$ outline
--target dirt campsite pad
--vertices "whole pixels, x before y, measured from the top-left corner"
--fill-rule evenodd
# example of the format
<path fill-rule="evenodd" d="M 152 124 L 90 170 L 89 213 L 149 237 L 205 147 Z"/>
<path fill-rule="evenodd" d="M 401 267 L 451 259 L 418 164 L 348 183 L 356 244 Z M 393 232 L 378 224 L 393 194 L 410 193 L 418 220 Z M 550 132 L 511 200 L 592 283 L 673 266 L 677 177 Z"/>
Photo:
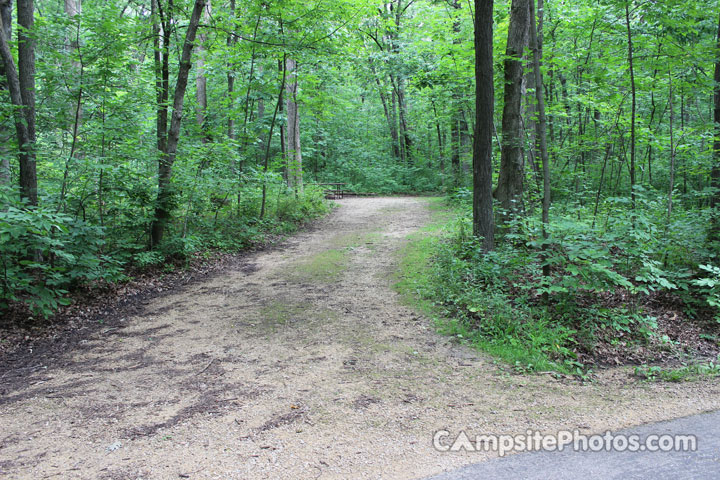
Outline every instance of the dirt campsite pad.
<path fill-rule="evenodd" d="M 401 250 L 409 236 L 431 221 L 428 200 L 417 198 L 342 199 L 338 209 L 309 232 L 294 236 L 280 248 L 248 256 L 243 264 L 149 302 L 140 314 L 122 319 L 118 327 L 99 329 L 49 365 L 31 365 L 3 373 L 0 403 L 0 474 L 3 478 L 170 479 L 176 478 L 291 479 L 375 478 L 415 479 L 490 457 L 495 453 L 441 453 L 432 448 L 433 432 L 442 429 L 487 434 L 521 433 L 529 429 L 551 432 L 564 429 L 598 432 L 720 408 L 719 385 L 711 380 L 682 384 L 650 384 L 631 379 L 628 368 L 601 371 L 596 382 L 585 384 L 544 375 L 525 376 L 509 374 L 490 359 L 435 333 L 431 321 L 405 305 L 391 287 Z"/>

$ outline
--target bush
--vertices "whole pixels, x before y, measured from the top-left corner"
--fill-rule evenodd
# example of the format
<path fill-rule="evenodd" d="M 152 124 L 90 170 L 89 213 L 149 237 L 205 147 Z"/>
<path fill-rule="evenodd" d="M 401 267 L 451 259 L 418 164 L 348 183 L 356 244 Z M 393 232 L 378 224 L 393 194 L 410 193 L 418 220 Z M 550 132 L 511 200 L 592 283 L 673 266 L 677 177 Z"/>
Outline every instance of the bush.
<path fill-rule="evenodd" d="M 304 188 L 303 192 L 296 195 L 292 194 L 280 197 L 277 202 L 276 213 L 276 217 L 281 221 L 286 221 L 294 223 L 300 223 L 320 216 L 328 212 L 329 208 L 328 204 L 325 200 L 323 190 L 317 187 L 308 186 Z"/>
<path fill-rule="evenodd" d="M 471 192 L 461 188 L 449 193 L 448 202 L 459 214 L 448 235 L 436 245 L 427 296 L 440 305 L 451 320 L 442 326 L 446 333 L 460 336 L 509 361 L 534 370 L 544 368 L 573 371 L 580 367 L 577 354 L 593 352 L 598 341 L 612 342 L 619 338 L 634 344 L 647 344 L 657 332 L 657 319 L 642 312 L 643 297 L 653 292 L 689 292 L 688 296 L 695 299 L 699 294 L 717 312 L 720 307 L 720 269 L 709 264 L 699 266 L 705 276 L 688 281 L 692 257 L 679 253 L 688 248 L 664 224 L 666 217 L 651 210 L 637 213 L 634 218 L 626 217 L 610 220 L 597 226 L 554 210 L 548 238 L 544 240 L 538 219 L 530 216 L 511 222 L 501 231 L 494 251 L 485 253 L 473 235 L 470 214 Z M 678 214 L 678 231 L 683 232 L 697 220 Z M 668 264 L 667 259 L 676 256 L 686 263 Z M 548 276 L 543 276 L 543 266 L 549 272 Z"/>
<path fill-rule="evenodd" d="M 0 213 L 0 280 L 0 308 L 7 308 L 10 302 L 21 302 L 26 304 L 34 314 L 48 316 L 60 305 L 68 303 L 63 297 L 69 288 L 84 283 L 93 283 L 99 281 L 115 281 L 123 277 L 121 264 L 103 253 L 103 229 L 55 212 L 40 208 L 27 209 L 10 206 Z"/>

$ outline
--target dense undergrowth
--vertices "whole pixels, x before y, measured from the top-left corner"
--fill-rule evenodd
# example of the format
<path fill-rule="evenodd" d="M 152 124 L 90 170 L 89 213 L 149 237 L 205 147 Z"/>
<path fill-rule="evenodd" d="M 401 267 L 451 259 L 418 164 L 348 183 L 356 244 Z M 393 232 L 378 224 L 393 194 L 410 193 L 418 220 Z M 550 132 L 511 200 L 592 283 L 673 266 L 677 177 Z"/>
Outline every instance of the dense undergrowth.
<path fill-rule="evenodd" d="M 79 287 L 91 288 L 129 280 L 133 274 L 159 266 L 170 268 L 188 261 L 199 253 L 207 255 L 214 251 L 233 252 L 264 243 L 269 236 L 283 235 L 295 231 L 301 224 L 329 212 L 330 206 L 319 189 L 310 187 L 297 196 L 276 182 L 269 190 L 266 214 L 260 218 L 260 191 L 256 188 L 243 188 L 239 205 L 227 203 L 213 210 L 198 200 L 175 222 L 159 249 L 148 250 L 148 234 L 151 218 L 148 211 L 128 206 L 126 211 L 112 217 L 112 222 L 100 225 L 49 207 L 28 208 L 17 201 L 15 195 L 5 194 L 0 202 L 5 207 L 0 213 L 0 313 L 11 308 L 27 308 L 31 314 L 46 317 L 69 302 L 68 293 Z"/>
<path fill-rule="evenodd" d="M 539 223 L 531 214 L 502 231 L 495 251 L 485 254 L 472 234 L 470 193 L 461 189 L 450 196 L 442 207 L 453 212 L 431 228 L 437 235 L 421 235 L 411 242 L 402 265 L 401 290 L 421 297 L 436 315 L 439 330 L 501 358 L 519 371 L 553 371 L 583 375 L 596 364 L 668 362 L 681 365 L 685 362 L 708 361 L 701 356 L 718 352 L 718 270 L 709 264 L 714 257 L 711 249 L 703 248 L 703 226 L 708 220 L 701 215 L 676 212 L 670 225 L 664 221 L 661 199 L 654 200 L 648 195 L 642 195 L 643 208 L 634 216 L 612 217 L 615 199 L 608 199 L 593 225 L 592 209 L 587 216 L 558 204 L 554 208 L 548 240 L 543 240 Z M 649 366 L 637 372 L 650 379 L 665 378 Z M 707 368 L 686 367 L 686 371 L 718 371 L 711 362 Z M 550 275 L 543 276 L 542 265 L 550 265 Z"/>

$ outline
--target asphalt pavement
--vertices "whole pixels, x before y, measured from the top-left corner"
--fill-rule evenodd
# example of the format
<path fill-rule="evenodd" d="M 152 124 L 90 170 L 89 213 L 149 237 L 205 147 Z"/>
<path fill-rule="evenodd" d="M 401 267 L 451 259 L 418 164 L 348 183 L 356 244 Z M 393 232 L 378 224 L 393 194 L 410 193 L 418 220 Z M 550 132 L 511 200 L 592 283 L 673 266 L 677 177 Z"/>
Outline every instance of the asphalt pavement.
<path fill-rule="evenodd" d="M 469 480 L 492 479 L 552 480 L 575 479 L 650 479 L 654 480 L 703 479 L 720 480 L 720 410 L 658 423 L 649 424 L 611 433 L 614 440 L 608 440 L 623 448 L 625 440 L 617 440 L 618 435 L 629 440 L 628 445 L 635 439 L 636 451 L 605 450 L 605 438 L 600 451 L 601 440 L 596 439 L 578 443 L 579 449 L 574 451 L 572 444 L 561 451 L 538 451 L 518 453 L 476 464 L 428 478 L 427 480 Z M 458 431 L 442 438 L 444 447 L 451 446 L 457 438 Z M 659 448 L 666 448 L 677 445 L 687 451 L 660 451 Z M 696 442 L 696 450 L 690 452 L 692 441 Z M 694 438 L 678 439 L 677 435 L 690 436 Z M 468 436 L 469 441 L 474 441 L 474 437 Z"/>

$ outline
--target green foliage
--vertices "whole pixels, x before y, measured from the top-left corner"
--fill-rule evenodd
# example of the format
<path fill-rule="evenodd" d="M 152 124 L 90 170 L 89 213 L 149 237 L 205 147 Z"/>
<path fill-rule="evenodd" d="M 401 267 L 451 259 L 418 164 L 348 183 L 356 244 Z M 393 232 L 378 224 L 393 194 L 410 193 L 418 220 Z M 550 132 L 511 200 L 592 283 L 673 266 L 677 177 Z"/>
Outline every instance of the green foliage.
<path fill-rule="evenodd" d="M 696 287 L 709 306 L 712 307 L 715 312 L 714 319 L 720 323 L 720 268 L 716 266 L 707 264 L 708 265 L 699 265 L 699 268 L 705 272 L 705 277 L 693 279 L 690 283 Z"/>
<path fill-rule="evenodd" d="M 288 221 L 292 223 L 301 223 L 325 214 L 329 211 L 329 205 L 324 199 L 324 194 L 321 188 L 315 187 L 305 187 L 302 193 L 292 196 L 284 196 L 279 198 L 275 212 L 276 217 L 281 221 Z"/>
<path fill-rule="evenodd" d="M 32 209 L 14 201 L 14 194 L 6 194 L 0 200 L 5 207 L 0 213 L 0 311 L 17 302 L 26 304 L 34 314 L 46 317 L 68 302 L 67 291 L 82 285 L 95 286 L 105 282 L 116 282 L 124 280 L 126 267 L 143 268 L 162 265 L 169 269 L 168 258 L 189 260 L 194 254 L 212 249 L 234 251 L 263 242 L 267 235 L 285 234 L 294 231 L 297 226 L 327 213 L 330 207 L 318 189 L 308 188 L 302 195 L 288 195 L 284 188 L 275 185 L 271 192 L 276 192 L 277 206 L 269 216 L 263 219 L 258 218 L 259 196 L 251 197 L 247 200 L 245 217 L 230 216 L 219 219 L 199 209 L 189 222 L 193 233 L 182 234 L 182 230 L 172 230 L 159 249 L 148 251 L 133 233 L 146 226 L 146 221 L 128 219 L 123 224 L 129 231 L 100 227 L 76 218 L 41 207 Z M 111 242 L 106 240 L 109 230 L 116 234 Z"/>
<path fill-rule="evenodd" d="M 704 377 L 716 377 L 720 376 L 720 365 L 717 361 L 711 362 L 704 363 L 686 364 L 677 368 L 666 368 L 658 366 L 649 366 L 645 364 L 638 366 L 634 368 L 634 374 L 638 377 L 651 382 L 657 381 L 672 382 L 678 382 L 695 380 Z"/>
<path fill-rule="evenodd" d="M 513 249 L 499 249 L 484 256 L 480 245 L 467 231 L 467 219 L 461 219 L 455 228 L 455 234 L 446 241 L 439 244 L 433 268 L 433 285 L 432 298 L 442 306 L 444 315 L 452 319 L 441 324 L 441 332 L 465 339 L 513 364 L 521 365 L 530 370 L 556 370 L 564 372 L 572 372 L 576 366 L 572 350 L 574 330 L 571 325 L 556 324 L 549 312 L 533 305 L 512 286 L 512 280 L 519 281 L 518 272 L 528 267 L 528 259 L 518 255 Z"/>
<path fill-rule="evenodd" d="M 607 229 L 555 213 L 556 217 L 547 240 L 542 239 L 538 223 L 532 218 L 518 219 L 503 230 L 502 240 L 494 251 L 485 253 L 473 235 L 469 216 L 470 196 L 466 190 L 458 189 L 448 199 L 458 217 L 446 226 L 446 235 L 427 248 L 429 275 L 416 294 L 435 302 L 446 320 L 438 321 L 442 332 L 471 343 L 527 371 L 548 370 L 579 374 L 587 367 L 578 362 L 577 352 L 592 352 L 597 342 L 646 344 L 657 337 L 657 319 L 642 312 L 642 297 L 657 291 L 671 292 L 680 291 L 709 298 L 720 281 L 711 277 L 720 271 L 703 267 L 711 276 L 689 281 L 686 267 L 671 269 L 661 261 L 673 247 L 670 242 L 657 241 L 655 236 L 664 219 L 654 222 L 650 208 L 630 221 L 608 221 Z M 541 274 L 545 265 L 550 266 L 548 277 Z M 683 262 L 692 263 L 686 255 Z"/>
<path fill-rule="evenodd" d="M 118 281 L 124 278 L 120 263 L 104 253 L 103 229 L 72 218 L 66 215 L 53 212 L 41 208 L 29 209 L 5 203 L 6 207 L 0 214 L 0 256 L 1 268 L 0 309 L 7 307 L 9 302 L 24 302 L 35 315 L 47 316 L 59 306 L 68 303 L 63 297 L 68 288 L 81 284 Z"/>

